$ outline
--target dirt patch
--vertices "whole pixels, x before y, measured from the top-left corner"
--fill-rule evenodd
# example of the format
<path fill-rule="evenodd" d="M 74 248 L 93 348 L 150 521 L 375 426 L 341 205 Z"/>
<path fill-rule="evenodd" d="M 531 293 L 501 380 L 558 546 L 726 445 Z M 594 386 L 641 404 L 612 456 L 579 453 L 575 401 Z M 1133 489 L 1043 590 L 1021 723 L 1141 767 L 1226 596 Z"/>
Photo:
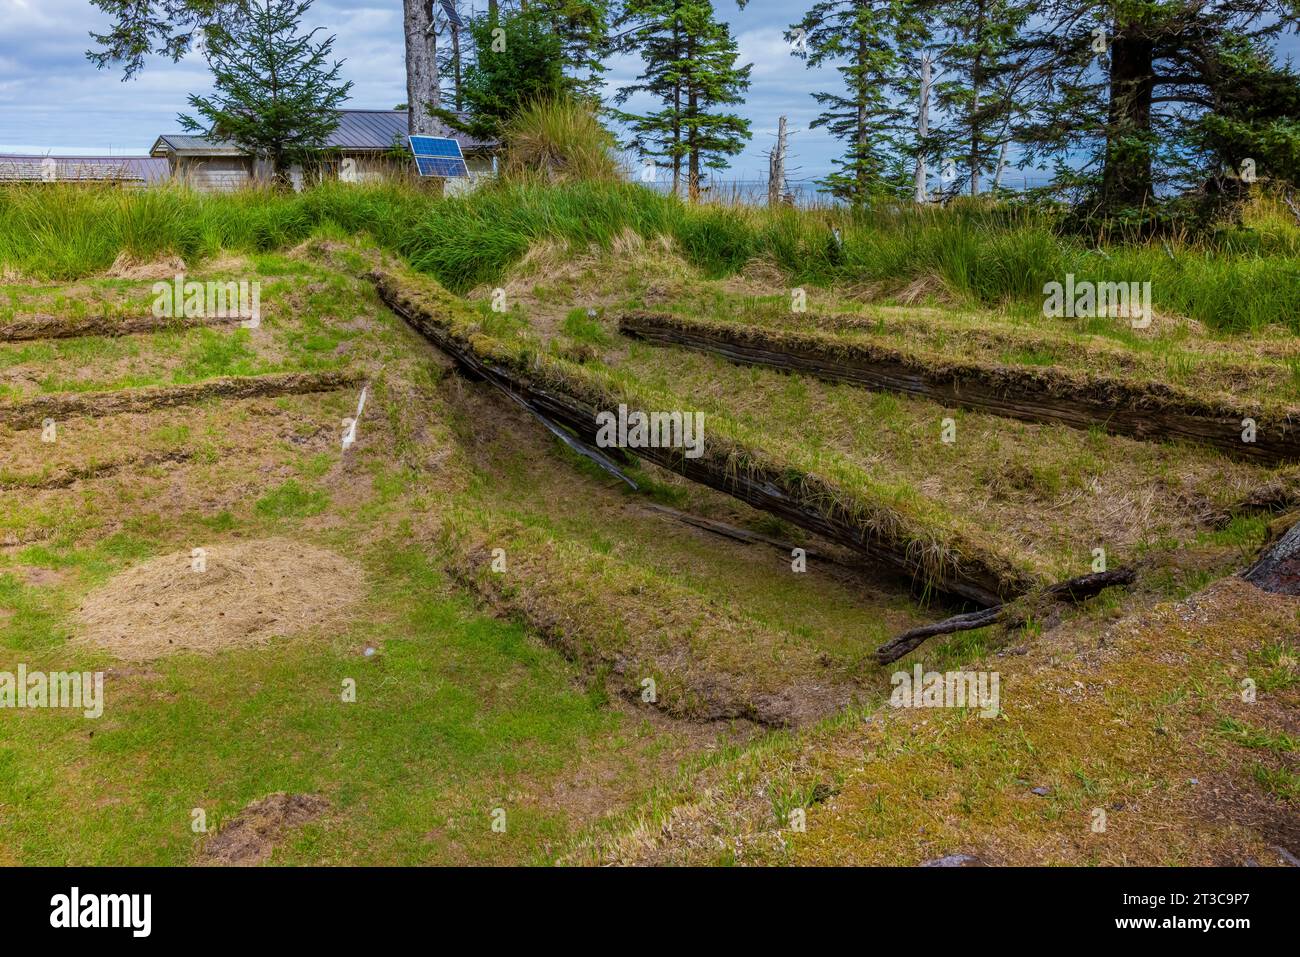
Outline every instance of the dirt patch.
<path fill-rule="evenodd" d="M 126 570 L 88 595 L 78 612 L 79 633 L 73 642 L 104 647 L 123 659 L 146 660 L 184 651 L 210 653 L 233 647 L 261 644 L 275 637 L 287 637 L 335 622 L 343 610 L 362 596 L 365 576 L 360 566 L 334 553 L 284 538 L 206 546 L 200 556 L 188 550 L 158 557 Z"/>
<path fill-rule="evenodd" d="M 268 860 L 276 845 L 285 839 L 289 831 L 318 817 L 330 807 L 328 800 L 318 795 L 277 792 L 252 802 L 238 815 L 223 826 L 207 840 L 197 858 L 197 863 L 224 866 L 248 866 L 260 864 Z"/>
<path fill-rule="evenodd" d="M 171 279 L 187 270 L 186 264 L 180 257 L 172 256 L 150 261 L 143 261 L 126 252 L 121 252 L 106 274 L 111 278 L 134 280 L 152 280 Z"/>
<path fill-rule="evenodd" d="M 17 570 L 18 576 L 26 585 L 40 587 L 51 587 L 60 584 L 64 579 L 64 575 L 56 570 L 31 566 L 20 566 Z"/>

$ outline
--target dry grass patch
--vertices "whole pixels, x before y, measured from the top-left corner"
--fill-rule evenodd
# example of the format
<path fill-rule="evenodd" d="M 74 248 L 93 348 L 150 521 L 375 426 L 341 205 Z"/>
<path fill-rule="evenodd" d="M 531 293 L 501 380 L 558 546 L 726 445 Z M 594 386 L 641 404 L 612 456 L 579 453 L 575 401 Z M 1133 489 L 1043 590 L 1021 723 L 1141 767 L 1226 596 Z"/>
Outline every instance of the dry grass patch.
<path fill-rule="evenodd" d="M 364 573 L 359 565 L 332 552 L 299 542 L 279 538 L 208 546 L 203 557 L 207 570 L 196 570 L 201 559 L 189 551 L 170 553 L 134 566 L 88 594 L 78 610 L 76 643 L 101 647 L 126 660 L 148 660 L 185 651 L 212 653 L 233 647 L 262 644 L 276 637 L 288 637 L 343 621 L 343 613 L 366 593 Z"/>
<path fill-rule="evenodd" d="M 121 252 L 107 272 L 109 278 L 133 280 L 169 280 L 180 274 L 185 273 L 187 269 L 185 262 L 178 255 L 166 256 L 153 260 L 142 260 L 127 252 Z"/>

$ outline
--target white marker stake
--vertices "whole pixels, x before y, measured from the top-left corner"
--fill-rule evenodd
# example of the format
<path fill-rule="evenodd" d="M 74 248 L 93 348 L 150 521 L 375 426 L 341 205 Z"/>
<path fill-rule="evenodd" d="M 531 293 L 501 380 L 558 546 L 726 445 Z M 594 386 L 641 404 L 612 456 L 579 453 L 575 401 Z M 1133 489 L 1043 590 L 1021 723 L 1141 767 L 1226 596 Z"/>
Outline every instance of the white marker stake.
<path fill-rule="evenodd" d="M 342 440 L 342 450 L 347 451 L 355 442 L 358 421 L 364 409 L 369 386 L 365 386 L 361 392 L 355 417 L 344 419 L 345 431 Z"/>

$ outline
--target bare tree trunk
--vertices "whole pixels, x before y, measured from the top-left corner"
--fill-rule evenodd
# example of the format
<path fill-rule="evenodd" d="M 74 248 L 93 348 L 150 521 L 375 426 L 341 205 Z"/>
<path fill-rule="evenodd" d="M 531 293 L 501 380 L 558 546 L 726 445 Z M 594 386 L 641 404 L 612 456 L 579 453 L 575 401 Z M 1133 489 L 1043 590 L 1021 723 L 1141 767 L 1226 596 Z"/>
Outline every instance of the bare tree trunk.
<path fill-rule="evenodd" d="M 406 52 L 407 98 L 409 113 L 408 129 L 411 135 L 435 135 L 441 132 L 441 125 L 431 112 L 440 102 L 436 53 L 436 40 L 432 31 L 431 6 L 429 0 L 404 0 L 404 25 Z"/>
<path fill-rule="evenodd" d="M 857 49 L 857 63 L 861 72 L 855 77 L 853 89 L 856 98 L 855 165 L 855 194 L 853 198 L 853 207 L 866 206 L 869 186 L 866 155 L 867 147 L 867 122 L 866 105 L 869 94 L 866 81 L 866 61 L 870 51 L 864 37 L 859 35 Z"/>
<path fill-rule="evenodd" d="M 777 142 L 770 159 L 769 170 L 768 201 L 770 206 L 775 207 L 781 205 L 785 178 L 785 162 L 787 135 L 787 120 L 786 116 L 780 116 Z"/>
<path fill-rule="evenodd" d="M 1000 188 L 1005 168 L 1007 150 L 1009 141 L 1004 139 L 1001 144 L 1000 150 L 993 187 L 994 193 Z"/>
<path fill-rule="evenodd" d="M 462 76 L 459 27 L 452 25 L 452 32 L 455 89 L 455 109 L 459 112 L 463 109 L 462 102 Z"/>
<path fill-rule="evenodd" d="M 981 86 L 983 79 L 983 57 L 985 38 L 985 13 L 984 2 L 979 4 L 973 38 L 976 46 L 971 72 L 971 82 L 972 94 L 970 132 L 970 193 L 973 197 L 978 194 L 981 180 L 982 150 L 982 140 L 979 114 Z"/>
<path fill-rule="evenodd" d="M 697 127 L 693 121 L 688 131 L 688 188 L 689 200 L 693 203 L 698 202 L 700 195 L 700 152 L 697 143 Z M 698 94 L 693 87 L 688 94 L 688 106 L 689 114 L 693 119 L 698 113 Z"/>
<path fill-rule="evenodd" d="M 925 140 L 928 135 L 928 120 L 931 79 L 931 55 L 927 52 L 922 54 L 919 102 L 917 118 L 918 153 L 915 176 L 915 202 L 922 205 L 928 202 L 928 196 L 925 154 Z"/>
<path fill-rule="evenodd" d="M 699 115 L 699 83 L 694 73 L 694 59 L 696 52 L 695 36 L 687 35 L 684 61 L 690 65 L 685 74 L 687 81 L 687 113 L 690 123 L 687 133 L 688 165 L 687 182 L 689 202 L 697 203 L 700 196 L 700 153 L 698 143 L 698 132 L 697 119 Z"/>
<path fill-rule="evenodd" d="M 682 88 L 680 74 L 674 82 L 673 129 L 673 177 L 672 186 L 674 198 L 681 198 L 681 111 L 682 107 L 681 94 Z M 673 25 L 673 49 L 675 53 L 680 49 L 680 17 L 675 17 Z"/>

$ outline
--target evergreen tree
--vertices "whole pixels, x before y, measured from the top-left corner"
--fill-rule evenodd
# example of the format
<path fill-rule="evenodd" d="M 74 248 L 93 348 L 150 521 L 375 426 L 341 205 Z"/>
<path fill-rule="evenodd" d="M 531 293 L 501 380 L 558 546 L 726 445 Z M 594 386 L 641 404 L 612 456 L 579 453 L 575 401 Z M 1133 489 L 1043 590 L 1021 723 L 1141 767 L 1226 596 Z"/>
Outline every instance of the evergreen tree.
<path fill-rule="evenodd" d="M 469 29 L 474 58 L 465 68 L 462 90 L 463 106 L 468 118 L 459 117 L 452 111 L 438 109 L 435 114 L 451 127 L 484 139 L 499 138 L 503 127 L 525 104 L 561 98 L 572 90 L 574 82 L 563 74 L 562 39 L 553 31 L 543 11 L 531 8 L 517 11 L 499 11 L 494 19 L 491 13 L 471 19 Z"/>
<path fill-rule="evenodd" d="M 536 12 L 549 24 L 552 32 L 560 39 L 564 68 L 571 81 L 570 88 L 575 95 L 593 100 L 598 99 L 606 68 L 604 60 L 610 51 L 610 0 L 531 0 L 527 8 Z"/>
<path fill-rule="evenodd" d="M 126 80 L 136 75 L 144 66 L 145 57 L 152 52 L 177 61 L 194 48 L 199 39 L 211 32 L 233 28 L 246 18 L 252 0 L 91 0 L 92 4 L 113 18 L 108 33 L 90 33 L 98 48 L 87 52 L 87 57 L 101 69 L 122 63 Z M 432 113 L 439 101 L 438 60 L 431 26 L 431 0 L 402 0 L 407 99 L 410 110 L 409 129 L 412 134 L 435 133 Z M 489 0 L 489 8 L 495 10 L 496 0 Z"/>
<path fill-rule="evenodd" d="M 328 63 L 334 37 L 315 42 L 319 28 L 304 35 L 299 32 L 301 19 L 311 6 L 311 0 L 254 0 L 249 4 L 247 18 L 209 31 L 206 53 L 216 89 L 212 96 L 190 95 L 189 104 L 202 120 L 183 114 L 178 118 L 183 129 L 236 144 L 252 156 L 270 161 L 277 186 L 287 186 L 290 166 L 311 160 L 338 124 L 337 107 L 345 101 L 352 84 L 339 81 L 342 62 Z"/>
<path fill-rule="evenodd" d="M 703 169 L 725 169 L 727 158 L 741 151 L 750 136 L 750 122 L 724 108 L 740 102 L 750 82 L 751 64 L 737 67 L 738 47 L 726 24 L 719 21 L 711 0 L 628 0 L 618 24 L 632 27 L 624 35 L 623 49 L 638 49 L 646 67 L 636 83 L 621 88 L 614 101 L 621 106 L 636 93 L 647 93 L 664 105 L 649 113 L 614 112 L 632 128 L 631 147 L 644 156 L 665 159 L 672 167 L 674 193 L 681 189 L 684 163 L 687 188 L 692 201 L 699 199 Z"/>
<path fill-rule="evenodd" d="M 1289 64 L 1275 64 L 1269 50 L 1246 38 L 1227 38 L 1217 51 L 1214 110 L 1205 112 L 1191 127 L 1190 134 L 1197 160 L 1191 174 L 1209 172 L 1205 184 L 1206 192 L 1231 194 L 1240 192 L 1240 184 L 1256 177 L 1280 186 L 1300 187 L 1300 77 Z"/>
<path fill-rule="evenodd" d="M 981 192 L 985 174 L 994 173 L 1006 156 L 1004 148 L 1018 112 L 1017 89 L 1021 79 L 1013 49 L 1017 37 L 1031 14 L 1031 6 L 1021 0 L 948 0 L 935 6 L 947 46 L 939 58 L 944 78 L 935 84 L 936 103 L 949 120 L 940 139 L 945 153 L 952 158 L 956 169 L 965 173 L 962 177 L 972 196 Z"/>
<path fill-rule="evenodd" d="M 1081 221 L 1126 224 L 1146 231 L 1161 213 L 1161 196 L 1198 187 L 1227 159 L 1206 149 L 1215 141 L 1207 133 L 1226 124 L 1269 125 L 1267 110 L 1241 103 L 1242 85 L 1258 91 L 1263 86 L 1294 90 L 1295 76 L 1277 68 L 1267 47 L 1280 33 L 1300 27 L 1300 10 L 1293 0 L 1226 0 L 1212 5 L 1193 0 L 1042 0 L 1034 17 L 1038 25 L 1021 44 L 1034 84 L 1025 97 L 1037 105 L 1025 130 L 1027 157 L 1051 159 L 1058 164 L 1058 183 L 1077 188 Z M 1250 46 L 1254 65 L 1242 72 L 1242 43 Z"/>
<path fill-rule="evenodd" d="M 843 91 L 814 93 L 814 98 L 823 110 L 810 125 L 823 127 L 847 144 L 845 154 L 833 161 L 837 169 L 821 181 L 833 195 L 860 207 L 883 195 L 893 195 L 906 188 L 900 154 L 906 151 L 915 110 L 912 86 L 905 73 L 907 63 L 925 37 L 926 29 L 917 7 L 906 0 L 824 0 L 817 3 L 785 33 L 795 55 L 806 60 L 809 69 L 833 63 L 844 81 Z"/>

